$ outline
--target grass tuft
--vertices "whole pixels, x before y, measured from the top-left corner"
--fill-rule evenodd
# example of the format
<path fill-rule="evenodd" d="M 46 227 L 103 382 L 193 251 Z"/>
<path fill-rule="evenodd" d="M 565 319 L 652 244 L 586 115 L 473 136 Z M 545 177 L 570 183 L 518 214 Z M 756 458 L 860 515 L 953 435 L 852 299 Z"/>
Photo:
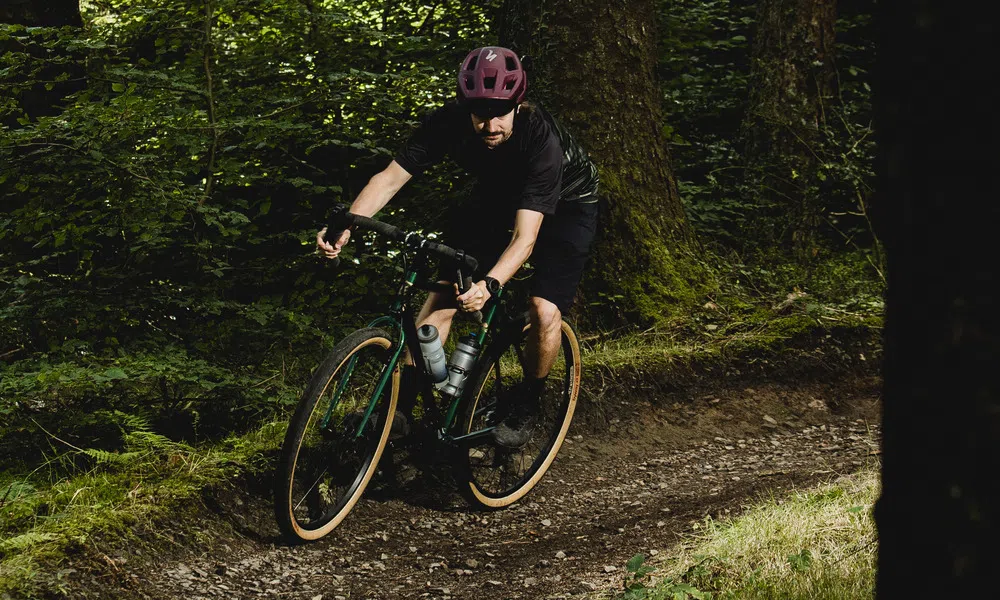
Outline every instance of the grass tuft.
<path fill-rule="evenodd" d="M 622 597 L 629 599 L 686 599 L 831 600 L 874 598 L 876 537 L 871 511 L 880 489 L 877 469 L 868 469 L 819 488 L 797 493 L 786 499 L 774 499 L 752 508 L 736 519 L 719 521 L 710 518 L 698 524 L 698 532 L 691 540 L 676 547 L 652 568 L 630 563 L 631 587 Z"/>

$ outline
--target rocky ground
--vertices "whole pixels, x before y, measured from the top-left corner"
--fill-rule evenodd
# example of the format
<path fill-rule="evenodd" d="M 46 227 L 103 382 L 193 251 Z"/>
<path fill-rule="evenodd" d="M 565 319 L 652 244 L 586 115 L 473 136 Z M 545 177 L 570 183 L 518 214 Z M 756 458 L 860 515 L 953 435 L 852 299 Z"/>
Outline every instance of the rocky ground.
<path fill-rule="evenodd" d="M 359 598 L 570 598 L 621 588 L 627 559 L 639 552 L 654 556 L 694 532 L 700 519 L 729 517 L 764 496 L 831 479 L 877 460 L 879 440 L 877 382 L 867 380 L 835 384 L 765 384 L 721 390 L 686 391 L 687 397 L 654 402 L 621 402 L 621 407 L 605 406 L 603 429 L 585 421 L 575 426 L 549 474 L 522 503 L 500 512 L 473 512 L 459 499 L 447 478 L 431 469 L 406 484 L 374 490 L 328 538 L 309 545 L 290 547 L 279 542 L 267 498 L 249 493 L 237 493 L 214 507 L 235 534 L 200 546 L 187 543 L 166 554 L 108 557 L 119 573 L 108 597 L 209 599 L 220 598 L 297 598 L 316 600 Z"/>

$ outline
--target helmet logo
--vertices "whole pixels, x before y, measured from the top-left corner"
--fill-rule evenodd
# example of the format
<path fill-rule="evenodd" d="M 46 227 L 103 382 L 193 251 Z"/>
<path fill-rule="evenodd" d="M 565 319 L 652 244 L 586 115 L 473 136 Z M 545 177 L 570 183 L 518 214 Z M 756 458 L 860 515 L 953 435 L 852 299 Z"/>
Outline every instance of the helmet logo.
<path fill-rule="evenodd" d="M 485 60 L 492 62 L 498 55 L 491 50 L 489 50 Z"/>

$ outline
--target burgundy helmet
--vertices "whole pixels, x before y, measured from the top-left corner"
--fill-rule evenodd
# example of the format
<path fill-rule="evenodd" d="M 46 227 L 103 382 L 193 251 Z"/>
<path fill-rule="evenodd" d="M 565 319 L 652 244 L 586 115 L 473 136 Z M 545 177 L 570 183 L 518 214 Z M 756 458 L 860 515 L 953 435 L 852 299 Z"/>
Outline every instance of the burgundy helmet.
<path fill-rule="evenodd" d="M 512 50 L 501 47 L 483 47 L 471 51 L 463 61 L 458 76 L 458 100 L 464 103 L 477 100 L 503 100 L 518 104 L 524 100 L 527 88 L 527 77 L 518 57 Z"/>

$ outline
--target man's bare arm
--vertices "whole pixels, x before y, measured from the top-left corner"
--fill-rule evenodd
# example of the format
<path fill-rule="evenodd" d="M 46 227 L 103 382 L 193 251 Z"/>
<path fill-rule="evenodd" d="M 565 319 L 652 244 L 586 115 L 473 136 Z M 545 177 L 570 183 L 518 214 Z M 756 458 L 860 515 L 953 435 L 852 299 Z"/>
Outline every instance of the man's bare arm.
<path fill-rule="evenodd" d="M 517 211 L 513 233 L 511 241 L 498 260 L 497 264 L 486 274 L 500 281 L 501 285 L 506 284 L 529 257 L 532 252 L 544 215 L 540 212 L 522 209 Z"/>
<path fill-rule="evenodd" d="M 502 254 L 495 266 L 488 271 L 487 276 L 497 279 L 501 285 L 506 284 L 529 257 L 532 252 L 544 215 L 536 211 L 521 209 L 516 213 L 514 230 L 511 241 Z M 490 297 L 484 281 L 479 281 L 469 290 L 456 298 L 462 309 L 466 311 L 480 310 Z"/>
<path fill-rule="evenodd" d="M 381 210 L 412 176 L 394 160 L 386 168 L 372 177 L 349 208 L 351 213 L 371 217 Z M 328 258 L 335 258 L 350 236 L 350 231 L 345 231 L 338 240 L 331 243 L 323 239 L 326 232 L 325 227 L 317 235 L 317 248 Z"/>
<path fill-rule="evenodd" d="M 381 210 L 412 176 L 394 160 L 386 168 L 372 177 L 351 205 L 350 212 L 367 217 L 371 217 Z"/>

